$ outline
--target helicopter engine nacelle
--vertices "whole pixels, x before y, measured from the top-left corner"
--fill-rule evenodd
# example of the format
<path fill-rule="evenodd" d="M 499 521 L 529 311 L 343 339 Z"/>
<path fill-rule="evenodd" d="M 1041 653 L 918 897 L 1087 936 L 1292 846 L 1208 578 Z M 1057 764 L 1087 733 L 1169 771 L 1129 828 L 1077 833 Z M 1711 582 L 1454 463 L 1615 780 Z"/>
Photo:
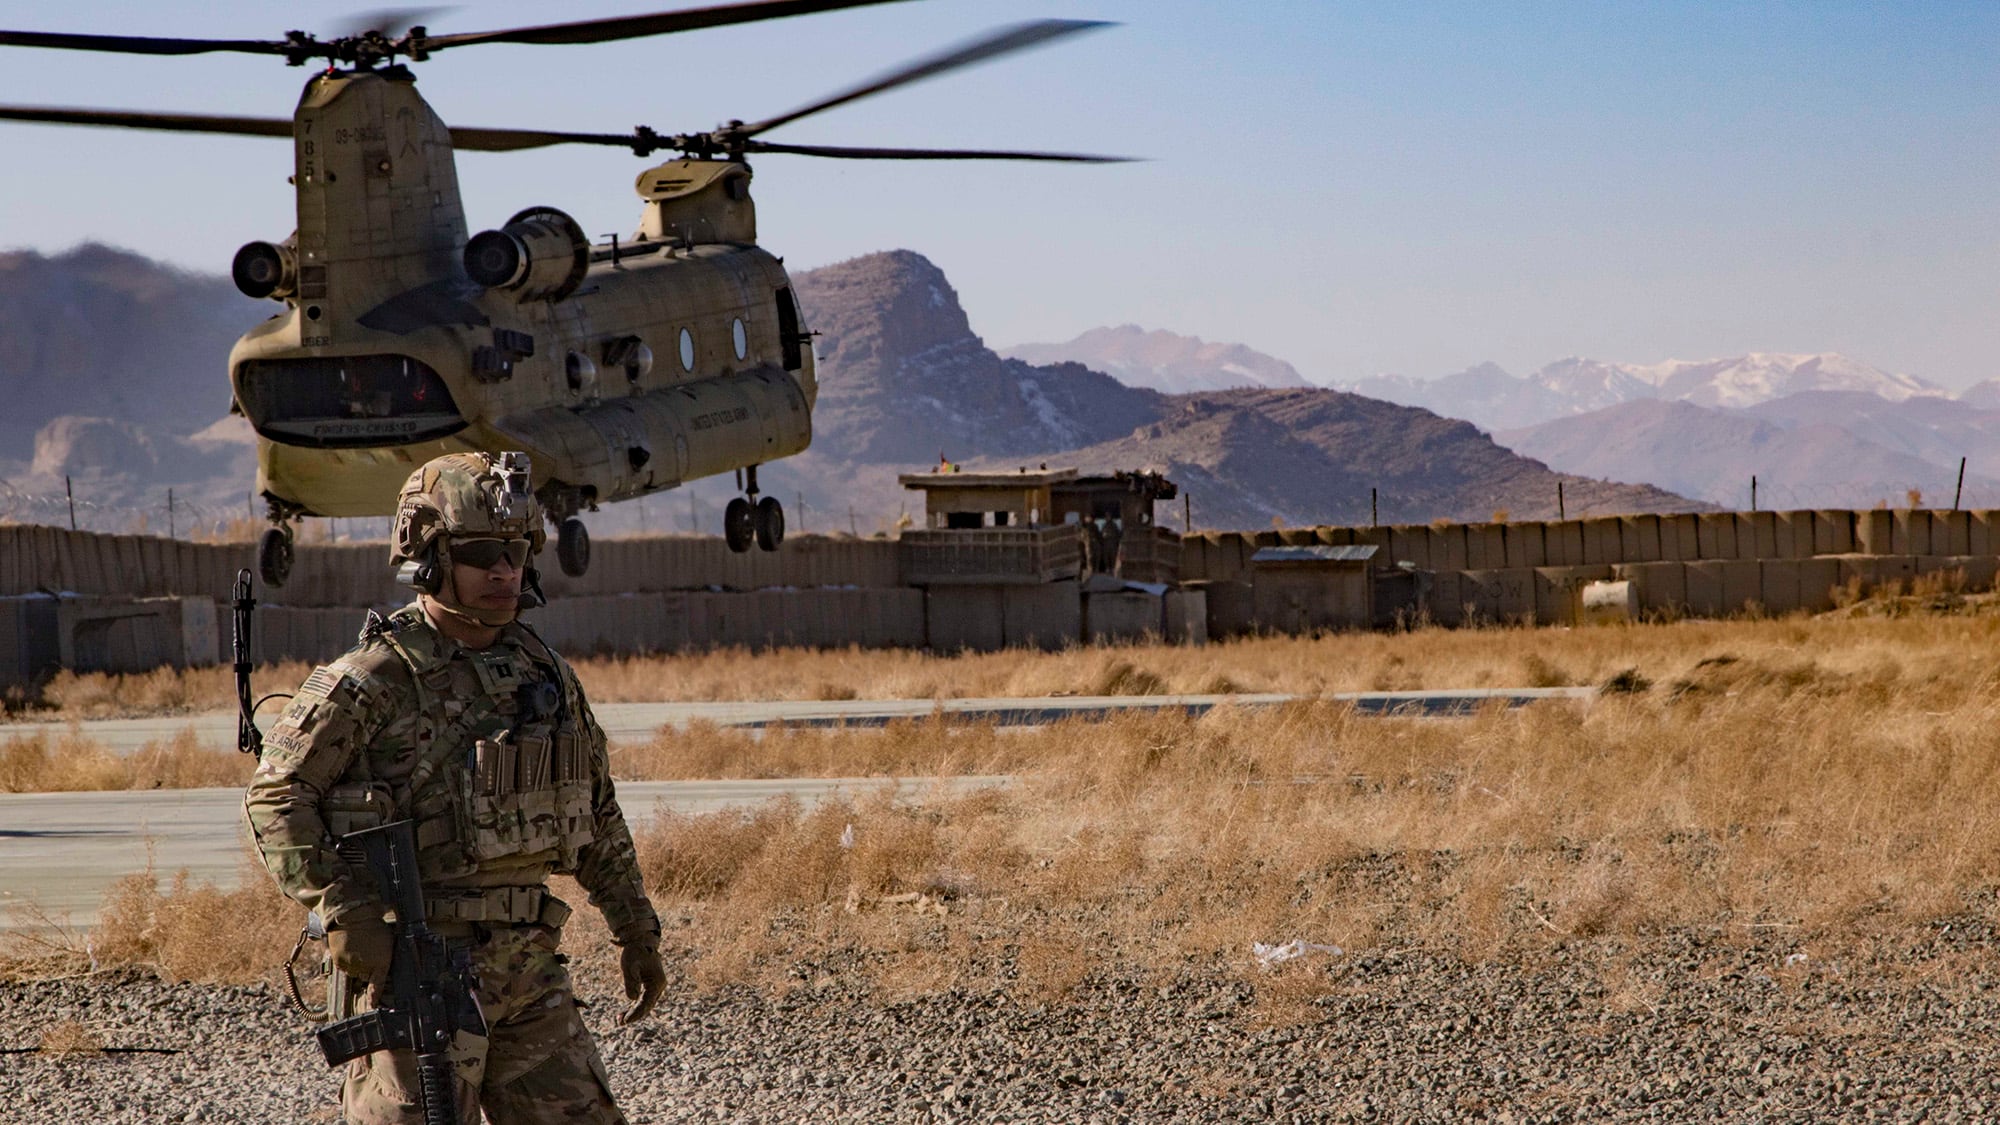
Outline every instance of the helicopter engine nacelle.
<path fill-rule="evenodd" d="M 261 241 L 249 242 L 239 249 L 232 262 L 231 277 L 241 292 L 255 299 L 269 298 L 283 300 L 296 294 L 298 277 L 296 247 L 291 238 L 278 244 Z"/>
<path fill-rule="evenodd" d="M 543 207 L 527 209 L 513 216 L 503 228 L 483 232 L 470 238 L 464 250 L 464 265 L 469 278 L 481 286 L 518 292 L 521 302 L 541 299 L 560 300 L 573 291 L 582 280 L 589 263 L 589 241 L 575 220 L 560 210 Z"/>

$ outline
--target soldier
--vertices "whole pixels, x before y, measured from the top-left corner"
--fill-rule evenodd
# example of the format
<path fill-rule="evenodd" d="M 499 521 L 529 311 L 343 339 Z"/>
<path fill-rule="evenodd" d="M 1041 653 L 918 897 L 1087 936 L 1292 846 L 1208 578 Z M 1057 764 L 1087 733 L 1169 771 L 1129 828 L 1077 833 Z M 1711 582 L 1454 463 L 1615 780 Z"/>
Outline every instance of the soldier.
<path fill-rule="evenodd" d="M 569 908 L 544 887 L 550 873 L 573 874 L 603 914 L 620 949 L 629 1023 L 647 1015 L 665 987 L 658 919 L 644 891 L 630 833 L 615 799 L 604 739 L 571 668 L 516 618 L 522 607 L 542 604 L 529 559 L 546 541 L 524 454 L 460 453 L 434 459 L 410 476 L 399 496 L 390 561 L 420 594 L 414 604 L 371 622 L 357 647 L 307 678 L 264 743 L 262 760 L 246 794 L 246 811 L 264 862 L 284 891 L 321 915 L 334 964 L 353 980 L 385 988 L 392 935 L 366 872 L 351 870 L 331 847 L 332 835 L 413 817 L 430 927 L 470 949 L 488 1035 L 461 1035 L 452 1052 L 461 1121 L 506 1123 L 562 1120 L 621 1123 L 598 1052 L 580 1017 L 558 946 Z M 383 1051 L 351 1061 L 341 1093 L 347 1125 L 420 1122 L 414 1057 L 407 1051 Z"/>

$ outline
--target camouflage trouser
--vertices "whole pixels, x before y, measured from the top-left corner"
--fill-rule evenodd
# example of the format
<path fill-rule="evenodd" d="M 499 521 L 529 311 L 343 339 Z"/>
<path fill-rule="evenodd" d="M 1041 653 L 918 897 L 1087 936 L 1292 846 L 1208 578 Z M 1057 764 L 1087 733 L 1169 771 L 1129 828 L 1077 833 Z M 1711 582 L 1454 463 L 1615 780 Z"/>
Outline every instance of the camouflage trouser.
<path fill-rule="evenodd" d="M 479 999 L 490 1030 L 485 1038 L 461 1034 L 452 1052 L 461 1125 L 478 1125 L 481 1108 L 494 1125 L 556 1121 L 626 1125 L 614 1103 L 605 1069 L 572 997 L 568 973 L 556 956 L 559 936 L 546 928 L 532 926 L 497 930 L 473 952 Z M 342 1091 L 346 1125 L 422 1125 L 415 1060 L 409 1051 L 385 1051 L 351 1061 Z"/>

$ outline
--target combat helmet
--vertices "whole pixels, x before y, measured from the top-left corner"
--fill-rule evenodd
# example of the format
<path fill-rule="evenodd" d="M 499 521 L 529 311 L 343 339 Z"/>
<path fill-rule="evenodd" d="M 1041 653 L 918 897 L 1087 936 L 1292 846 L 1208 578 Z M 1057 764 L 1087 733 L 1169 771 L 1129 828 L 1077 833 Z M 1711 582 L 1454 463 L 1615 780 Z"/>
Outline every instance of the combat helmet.
<path fill-rule="evenodd" d="M 441 561 L 439 549 L 446 537 L 528 538 L 532 553 L 538 553 L 546 541 L 541 508 L 532 494 L 532 478 L 528 454 L 520 452 L 465 452 L 436 457 L 412 473 L 399 492 L 391 542 L 391 564 L 399 564 L 398 580 L 426 592 L 436 592 Z"/>

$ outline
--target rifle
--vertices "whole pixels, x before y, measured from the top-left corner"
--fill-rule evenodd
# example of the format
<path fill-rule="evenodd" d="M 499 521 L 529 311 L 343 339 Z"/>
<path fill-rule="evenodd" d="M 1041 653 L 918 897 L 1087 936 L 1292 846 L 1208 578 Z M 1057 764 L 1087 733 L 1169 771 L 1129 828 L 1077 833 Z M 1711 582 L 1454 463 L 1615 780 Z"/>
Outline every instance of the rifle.
<path fill-rule="evenodd" d="M 253 721 L 256 707 L 252 699 L 251 677 L 252 663 L 250 650 L 253 614 L 257 603 L 252 593 L 251 572 L 246 568 L 239 570 L 232 593 L 233 628 L 232 644 L 233 666 L 239 706 L 238 750 L 248 754 L 259 754 L 261 750 L 261 734 Z"/>
<path fill-rule="evenodd" d="M 413 821 L 406 819 L 340 836 L 336 849 L 355 868 L 365 867 L 377 883 L 382 901 L 392 911 L 394 940 L 386 1005 L 327 1025 L 316 1031 L 317 1041 L 330 1067 L 379 1050 L 406 1049 L 416 1053 L 420 1099 L 426 1125 L 457 1125 L 453 1070 L 448 1051 L 458 1030 L 484 1036 L 487 1029 L 474 992 L 469 949 L 453 947 L 427 926 L 417 864 Z"/>

